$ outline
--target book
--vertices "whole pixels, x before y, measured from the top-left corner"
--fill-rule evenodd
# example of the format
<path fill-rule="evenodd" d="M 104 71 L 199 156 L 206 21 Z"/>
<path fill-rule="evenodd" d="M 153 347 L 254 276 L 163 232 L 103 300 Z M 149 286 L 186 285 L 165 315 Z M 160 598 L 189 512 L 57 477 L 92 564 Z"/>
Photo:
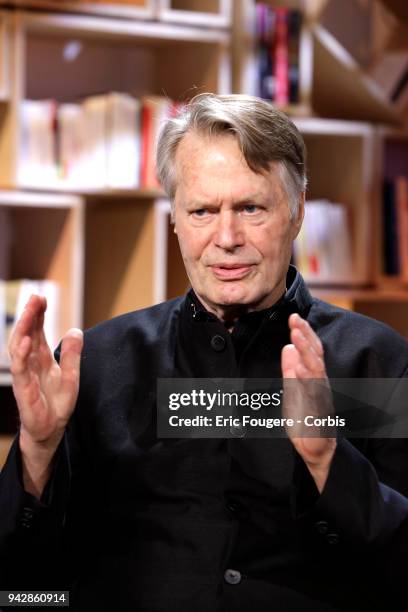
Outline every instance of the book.
<path fill-rule="evenodd" d="M 57 282 L 50 280 L 15 279 L 7 281 L 0 281 L 0 311 L 1 315 L 0 348 L 0 367 L 5 368 L 9 367 L 8 345 L 16 323 L 20 317 L 28 300 L 33 293 L 47 298 L 47 308 L 44 320 L 44 331 L 46 339 L 51 349 L 56 348 L 60 338 L 60 290 Z"/>
<path fill-rule="evenodd" d="M 399 268 L 402 280 L 408 281 L 408 177 L 400 176 L 395 179 L 396 214 L 397 220 L 398 248 Z"/>
<path fill-rule="evenodd" d="M 350 227 L 347 210 L 344 205 L 323 200 L 306 201 L 305 214 L 302 227 L 294 244 L 294 260 L 300 271 L 310 280 L 319 280 L 324 279 L 325 282 L 343 282 L 351 277 L 353 272 L 352 263 L 352 248 L 350 236 Z"/>
<path fill-rule="evenodd" d="M 25 186 L 44 187 L 54 186 L 57 181 L 57 162 L 56 158 L 57 142 L 57 106 L 55 100 L 23 100 L 20 106 L 21 137 L 19 142 L 20 154 L 20 161 L 18 171 L 18 181 Z"/>
<path fill-rule="evenodd" d="M 84 163 L 86 170 L 86 186 L 90 189 L 101 189 L 105 188 L 106 182 L 106 173 L 108 161 L 108 154 L 106 137 L 107 127 L 107 95 L 95 95 L 85 99 L 82 105 L 84 116 L 84 132 L 85 150 L 83 155 Z"/>
<path fill-rule="evenodd" d="M 302 22 L 303 17 L 301 11 L 285 7 L 275 8 L 265 3 L 257 3 L 255 13 L 255 28 L 258 80 L 258 95 L 264 99 L 269 100 L 283 107 L 289 103 L 296 104 L 299 100 L 299 67 L 300 41 Z"/>
<path fill-rule="evenodd" d="M 275 87 L 275 93 L 274 100 L 277 105 L 287 105 L 289 102 L 289 48 L 288 27 L 289 9 L 283 7 L 275 9 L 276 13 L 276 27 L 275 32 L 274 55 Z"/>
<path fill-rule="evenodd" d="M 166 120 L 170 117 L 174 115 L 177 110 L 177 105 L 166 97 L 156 96 L 149 96 L 142 99 L 141 147 L 140 187 L 158 189 L 160 186 L 157 178 L 156 167 L 156 149 L 159 136 Z"/>
<path fill-rule="evenodd" d="M 140 151 L 141 147 L 140 136 L 140 101 L 127 94 L 119 93 L 109 93 L 107 97 L 107 105 L 106 109 L 107 115 L 106 123 L 107 155 L 106 186 L 110 188 L 138 188 L 140 184 Z"/>
<path fill-rule="evenodd" d="M 79 189 L 86 186 L 87 176 L 85 155 L 86 149 L 86 143 L 84 121 L 84 113 L 81 104 L 65 103 L 58 106 L 58 120 L 60 132 L 59 145 L 59 177 L 62 183 L 69 187 Z"/>

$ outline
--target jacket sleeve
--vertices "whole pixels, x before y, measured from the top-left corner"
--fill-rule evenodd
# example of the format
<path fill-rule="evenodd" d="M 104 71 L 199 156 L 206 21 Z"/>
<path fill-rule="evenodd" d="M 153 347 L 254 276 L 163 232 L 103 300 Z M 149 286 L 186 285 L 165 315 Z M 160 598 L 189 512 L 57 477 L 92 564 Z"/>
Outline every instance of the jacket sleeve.
<path fill-rule="evenodd" d="M 52 474 L 40 500 L 28 493 L 23 489 L 21 458 L 17 436 L 10 451 L 5 465 L 0 475 L 0 584 L 3 589 L 37 589 L 64 588 L 64 582 L 61 555 L 66 506 L 69 494 L 70 482 L 70 465 L 66 434 L 55 454 Z"/>
<path fill-rule="evenodd" d="M 408 556 L 408 499 L 396 490 L 380 481 L 379 476 L 370 461 L 346 439 L 339 439 L 325 486 L 320 496 L 306 467 L 300 457 L 297 458 L 294 481 L 294 513 L 301 526 L 319 546 L 332 549 L 339 548 L 350 556 L 360 556 L 366 560 L 377 574 L 395 596 L 404 597 L 408 601 L 405 587 L 406 579 L 401 568 L 407 566 Z M 391 456 L 394 441 L 390 440 Z M 398 473 L 398 465 L 393 467 Z M 383 461 L 385 450 L 383 444 Z"/>

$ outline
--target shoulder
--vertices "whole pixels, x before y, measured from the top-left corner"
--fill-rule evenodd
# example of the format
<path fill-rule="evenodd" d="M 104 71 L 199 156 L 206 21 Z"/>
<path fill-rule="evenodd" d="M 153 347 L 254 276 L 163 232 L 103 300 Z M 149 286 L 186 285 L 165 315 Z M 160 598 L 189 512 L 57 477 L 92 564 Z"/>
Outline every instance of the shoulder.
<path fill-rule="evenodd" d="M 162 338 L 173 321 L 178 315 L 186 297 L 182 296 L 153 306 L 124 314 L 98 324 L 93 327 L 86 330 L 84 334 L 85 347 L 109 344 L 116 344 L 122 342 L 128 338 L 134 341 L 138 339 L 143 339 L 147 342 L 152 342 L 156 339 Z"/>
<path fill-rule="evenodd" d="M 348 375 L 385 376 L 401 376 L 408 367 L 408 340 L 387 325 L 370 317 L 334 306 L 314 297 L 308 317 L 308 321 L 322 340 L 329 361 L 348 364 L 350 370 L 357 369 L 359 373 L 345 374 Z"/>

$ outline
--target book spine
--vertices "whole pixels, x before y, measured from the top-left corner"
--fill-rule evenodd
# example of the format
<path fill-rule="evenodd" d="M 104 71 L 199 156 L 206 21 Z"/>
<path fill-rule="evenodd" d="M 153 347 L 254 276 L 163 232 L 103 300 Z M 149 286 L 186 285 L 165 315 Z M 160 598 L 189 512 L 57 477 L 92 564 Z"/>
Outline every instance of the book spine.
<path fill-rule="evenodd" d="M 289 64 L 288 41 L 288 19 L 289 11 L 285 8 L 276 8 L 276 31 L 274 51 L 275 78 L 276 82 L 276 91 L 274 100 L 277 105 L 283 106 L 289 104 Z"/>

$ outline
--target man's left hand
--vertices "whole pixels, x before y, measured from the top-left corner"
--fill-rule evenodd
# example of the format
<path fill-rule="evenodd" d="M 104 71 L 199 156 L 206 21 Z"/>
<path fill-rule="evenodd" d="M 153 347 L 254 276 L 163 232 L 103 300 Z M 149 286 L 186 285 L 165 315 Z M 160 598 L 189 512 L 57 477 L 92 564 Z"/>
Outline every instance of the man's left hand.
<path fill-rule="evenodd" d="M 284 381 L 284 401 L 283 416 L 294 419 L 295 423 L 301 421 L 303 424 L 305 416 L 312 415 L 321 419 L 334 414 L 330 388 L 325 368 L 323 347 L 320 340 L 308 323 L 297 314 L 292 314 L 289 318 L 290 335 L 292 344 L 288 344 L 282 349 L 281 364 Z M 288 434 L 296 450 L 303 459 L 313 478 L 320 493 L 324 488 L 329 472 L 331 463 L 337 444 L 335 437 L 314 437 L 299 435 L 299 430 L 295 426 L 292 431 L 288 427 Z M 300 384 L 291 384 L 288 380 L 285 386 L 285 379 L 297 379 Z M 304 426 L 301 431 L 305 431 Z"/>

